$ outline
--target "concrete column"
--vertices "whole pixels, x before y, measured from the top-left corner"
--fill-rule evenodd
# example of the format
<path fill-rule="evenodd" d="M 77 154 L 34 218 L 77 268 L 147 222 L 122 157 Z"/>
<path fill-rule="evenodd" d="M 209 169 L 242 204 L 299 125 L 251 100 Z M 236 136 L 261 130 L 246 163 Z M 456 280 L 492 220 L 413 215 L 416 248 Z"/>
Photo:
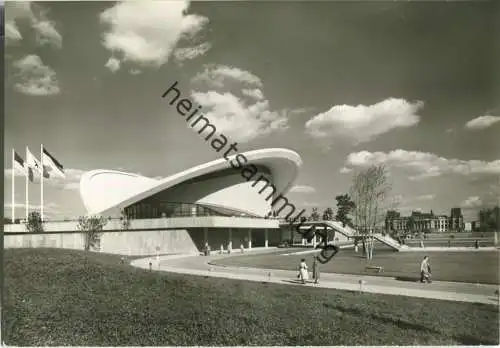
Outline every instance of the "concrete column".
<path fill-rule="evenodd" d="M 249 229 L 248 232 L 248 249 L 250 250 L 252 247 L 252 229 Z"/>
<path fill-rule="evenodd" d="M 268 248 L 268 230 L 266 227 L 265 232 L 265 248 Z"/>
<path fill-rule="evenodd" d="M 232 230 L 233 229 L 229 228 L 229 240 L 228 245 L 227 249 L 228 247 L 228 252 L 231 253 L 232 251 Z"/>
<path fill-rule="evenodd" d="M 208 244 L 208 229 L 206 226 L 204 229 L 204 246 L 207 242 Z"/>
<path fill-rule="evenodd" d="M 313 248 L 315 248 L 317 243 L 317 239 L 316 241 L 317 236 L 315 234 L 312 240 L 312 244 Z"/>
<path fill-rule="evenodd" d="M 495 246 L 498 245 L 498 236 L 500 232 L 494 232 L 494 244 Z"/>

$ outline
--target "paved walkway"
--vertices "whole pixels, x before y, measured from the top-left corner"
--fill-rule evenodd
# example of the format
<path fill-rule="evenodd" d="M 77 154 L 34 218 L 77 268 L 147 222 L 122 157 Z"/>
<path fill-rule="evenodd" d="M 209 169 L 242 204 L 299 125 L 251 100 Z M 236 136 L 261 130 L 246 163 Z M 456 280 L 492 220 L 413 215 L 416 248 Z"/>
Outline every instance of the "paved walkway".
<path fill-rule="evenodd" d="M 229 256 L 217 254 L 208 257 L 196 255 L 177 255 L 159 256 L 159 263 L 156 257 L 139 259 L 130 262 L 132 266 L 148 269 L 151 260 L 153 270 L 202 276 L 206 276 L 253 281 L 327 288 L 385 294 L 455 301 L 481 303 L 499 305 L 499 297 L 494 292 L 500 288 L 496 285 L 435 281 L 430 284 L 422 284 L 418 282 L 396 280 L 395 278 L 387 277 L 325 273 L 321 274 L 320 284 L 314 284 L 310 282 L 305 285 L 300 284 L 297 280 L 297 271 L 255 268 L 218 266 L 217 260 Z M 251 250 L 252 254 L 273 252 L 272 248 L 263 250 Z"/>
<path fill-rule="evenodd" d="M 490 252 L 499 249 L 495 246 L 481 247 L 477 249 L 474 247 L 445 247 L 425 246 L 424 244 L 424 248 L 420 248 L 420 247 L 416 245 L 409 248 L 400 250 L 400 251 L 405 252 L 414 252 L 437 251 L 449 251 L 478 252 L 486 251 Z"/>

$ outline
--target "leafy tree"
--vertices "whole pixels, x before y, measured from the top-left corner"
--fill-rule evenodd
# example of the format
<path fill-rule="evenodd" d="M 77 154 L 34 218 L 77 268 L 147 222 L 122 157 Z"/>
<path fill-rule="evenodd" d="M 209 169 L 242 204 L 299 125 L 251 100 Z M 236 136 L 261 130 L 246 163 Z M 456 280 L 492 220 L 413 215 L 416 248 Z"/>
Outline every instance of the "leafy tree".
<path fill-rule="evenodd" d="M 333 209 L 329 207 L 325 209 L 322 216 L 322 220 L 333 220 L 334 216 L 333 211 Z"/>
<path fill-rule="evenodd" d="M 36 211 L 33 211 L 28 214 L 28 219 L 26 225 L 27 230 L 32 233 L 43 233 L 44 231 L 43 223 L 40 212 Z"/>
<path fill-rule="evenodd" d="M 344 195 L 339 195 L 335 198 L 337 202 L 337 212 L 335 216 L 335 220 L 342 222 L 344 227 L 347 226 L 353 227 L 352 221 L 350 215 L 352 211 L 355 207 L 355 203 L 350 198 L 349 194 L 342 194 Z"/>
<path fill-rule="evenodd" d="M 318 221 L 320 220 L 320 216 L 318 212 L 318 208 L 314 208 L 313 207 L 312 212 L 310 216 L 310 221 Z"/>
<path fill-rule="evenodd" d="M 78 220 L 78 230 L 84 234 L 85 241 L 84 250 L 87 251 L 98 246 L 100 242 L 100 238 L 104 227 L 108 221 L 105 217 L 97 216 L 80 216 Z"/>
<path fill-rule="evenodd" d="M 479 217 L 480 225 L 479 229 L 483 232 L 495 232 L 500 230 L 500 207 L 497 206 L 493 208 L 482 208 L 479 213 Z"/>

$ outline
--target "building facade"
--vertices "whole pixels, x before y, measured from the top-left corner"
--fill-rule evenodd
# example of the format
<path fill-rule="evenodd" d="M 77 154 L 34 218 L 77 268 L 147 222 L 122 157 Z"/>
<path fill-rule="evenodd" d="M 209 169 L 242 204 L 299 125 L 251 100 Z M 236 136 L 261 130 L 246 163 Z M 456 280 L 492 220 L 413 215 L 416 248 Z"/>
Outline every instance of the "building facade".
<path fill-rule="evenodd" d="M 402 216 L 398 211 L 388 211 L 385 223 L 386 232 L 390 233 L 403 234 L 419 232 L 426 233 L 445 232 L 450 230 L 450 221 L 448 217 L 444 215 L 435 215 L 432 210 L 428 213 L 424 213 L 416 211 L 413 211 L 410 216 Z"/>
<path fill-rule="evenodd" d="M 464 231 L 464 221 L 463 216 L 461 210 L 461 208 L 455 207 L 451 209 L 451 212 L 449 220 L 449 229 L 453 231 L 459 232 Z"/>
<path fill-rule="evenodd" d="M 154 231 L 168 235 L 169 230 L 182 230 L 188 238 L 177 242 L 176 249 L 183 250 L 194 243 L 200 251 L 206 246 L 214 250 L 231 250 L 242 247 L 250 249 L 254 246 L 266 247 L 279 243 L 282 233 L 278 219 L 271 219 L 267 216 L 274 209 L 285 214 L 296 209 L 288 201 L 285 196 L 297 178 L 302 161 L 298 154 L 288 149 L 262 149 L 239 154 L 235 157 L 223 158 L 194 167 L 163 179 L 155 179 L 136 174 L 109 170 L 94 170 L 83 174 L 80 183 L 80 195 L 89 215 L 98 215 L 116 219 L 129 220 L 136 230 Z"/>

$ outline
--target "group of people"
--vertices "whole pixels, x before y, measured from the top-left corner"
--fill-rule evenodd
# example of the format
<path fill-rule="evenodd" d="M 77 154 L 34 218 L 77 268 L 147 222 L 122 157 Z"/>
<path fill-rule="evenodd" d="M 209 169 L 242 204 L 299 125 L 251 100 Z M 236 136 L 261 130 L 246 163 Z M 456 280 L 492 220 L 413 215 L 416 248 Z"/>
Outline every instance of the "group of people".
<path fill-rule="evenodd" d="M 432 281 L 431 277 L 432 277 L 430 261 L 429 257 L 425 256 L 421 263 L 420 270 L 421 275 L 420 280 L 421 283 L 431 283 Z M 304 285 L 309 278 L 309 273 L 305 258 L 302 258 L 298 268 L 299 272 L 297 277 Z M 312 277 L 315 284 L 319 283 L 320 274 L 318 256 L 313 256 L 313 267 L 312 271 L 313 271 Z"/>
<path fill-rule="evenodd" d="M 305 284 L 309 277 L 308 267 L 306 263 L 306 261 L 303 257 L 300 262 L 299 267 L 299 272 L 297 276 L 297 278 L 301 280 L 302 284 Z M 318 256 L 313 256 L 313 272 L 312 276 L 315 284 L 319 284 L 319 265 Z"/>

